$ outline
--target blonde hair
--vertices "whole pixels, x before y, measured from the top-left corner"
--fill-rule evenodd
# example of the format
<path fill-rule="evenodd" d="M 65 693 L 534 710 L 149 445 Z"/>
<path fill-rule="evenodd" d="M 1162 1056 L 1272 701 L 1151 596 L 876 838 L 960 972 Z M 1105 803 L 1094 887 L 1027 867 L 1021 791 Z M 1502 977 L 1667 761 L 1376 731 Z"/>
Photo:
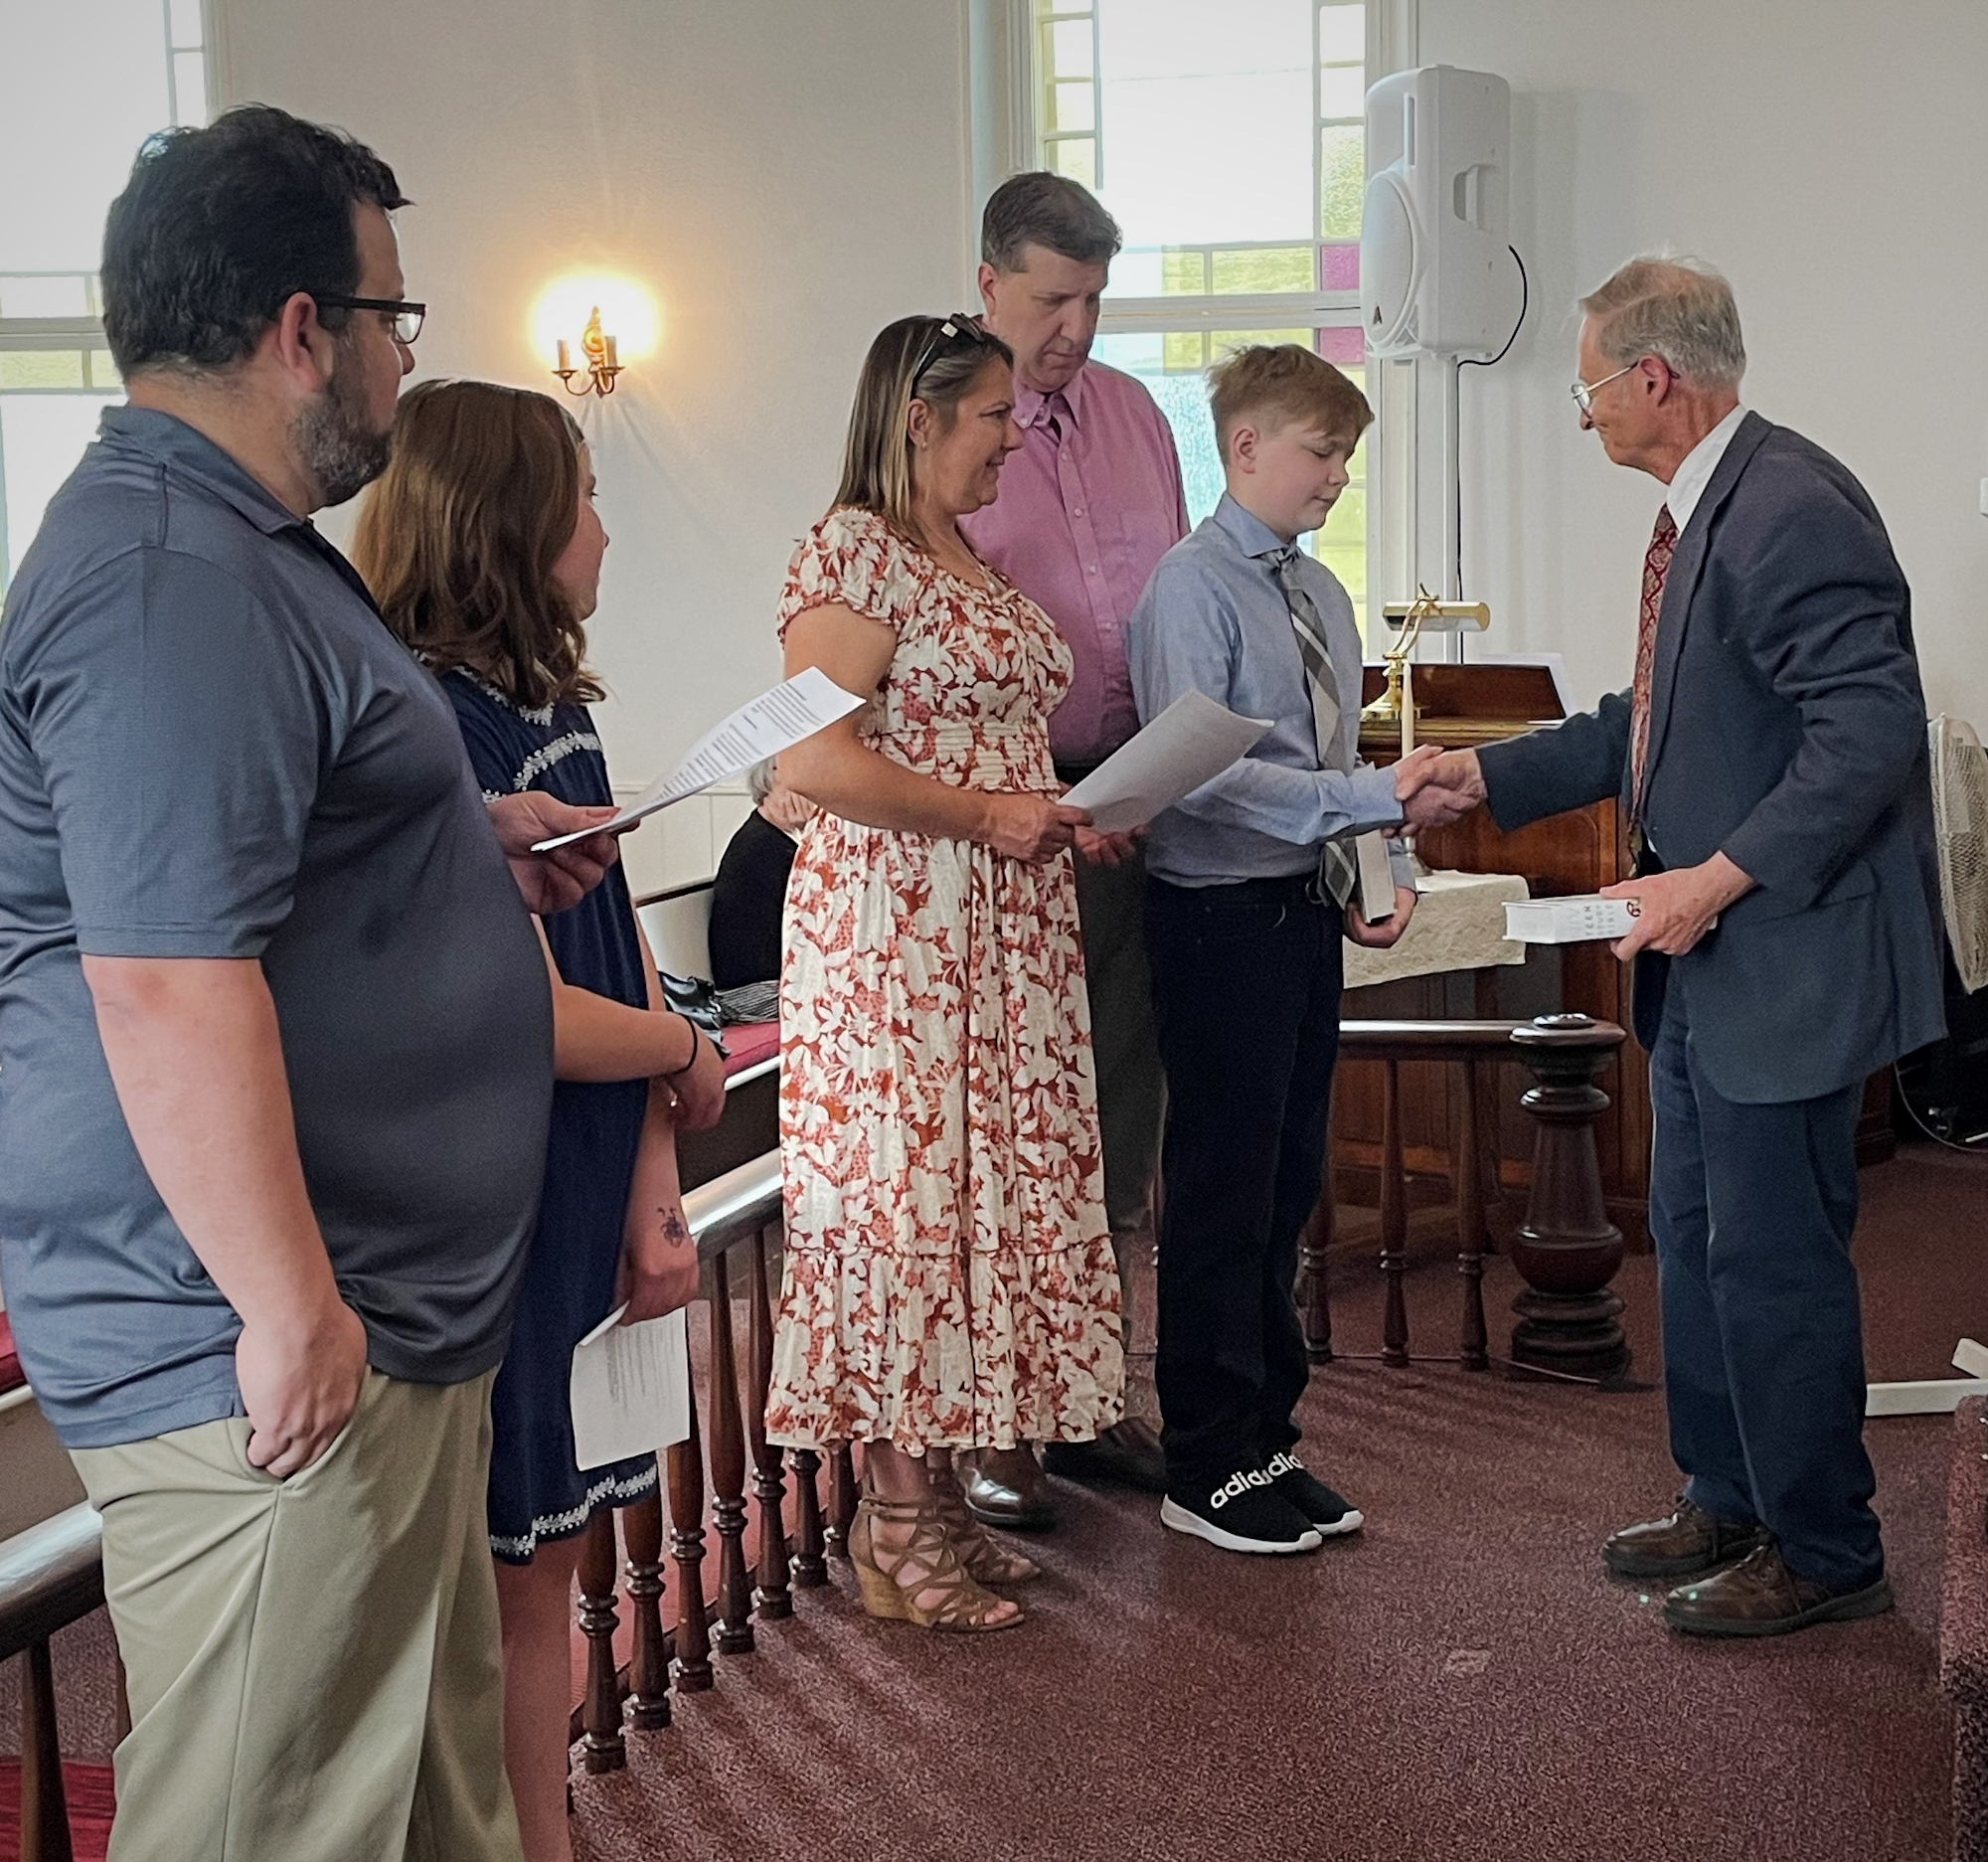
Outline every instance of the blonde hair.
<path fill-rule="evenodd" d="M 848 428 L 841 479 L 831 508 L 855 507 L 880 514 L 905 536 L 915 541 L 919 533 L 913 513 L 909 419 L 912 400 L 923 401 L 937 416 L 943 428 L 951 425 L 958 404 L 989 361 L 997 358 L 1011 368 L 1014 356 L 1006 343 L 964 317 L 912 316 L 889 324 L 872 343 L 862 367 Z M 941 333 L 947 322 L 955 326 L 955 335 Z"/>
<path fill-rule="evenodd" d="M 438 672 L 466 669 L 527 709 L 561 701 L 594 702 L 604 689 L 583 663 L 585 643 L 581 618 L 552 573 L 578 526 L 583 438 L 567 411 L 542 394 L 476 381 L 424 382 L 401 398 L 389 465 L 369 491 L 356 528 L 351 556 L 391 630 Z"/>
<path fill-rule="evenodd" d="M 1657 355 L 1675 375 L 1705 387 L 1738 388 L 1747 361 L 1734 294 L 1726 278 L 1706 262 L 1693 258 L 1644 255 L 1629 260 L 1595 290 L 1578 300 L 1578 308 L 1594 322 L 1598 347 L 1612 367 L 1630 368 L 1644 355 Z"/>
<path fill-rule="evenodd" d="M 1356 441 L 1372 422 L 1374 414 L 1361 389 L 1328 362 L 1304 346 L 1288 343 L 1276 345 L 1248 345 L 1236 350 L 1209 370 L 1210 404 L 1222 458 L 1227 464 L 1231 435 L 1246 415 L 1275 415 L 1278 424 L 1312 421 L 1326 431 Z"/>

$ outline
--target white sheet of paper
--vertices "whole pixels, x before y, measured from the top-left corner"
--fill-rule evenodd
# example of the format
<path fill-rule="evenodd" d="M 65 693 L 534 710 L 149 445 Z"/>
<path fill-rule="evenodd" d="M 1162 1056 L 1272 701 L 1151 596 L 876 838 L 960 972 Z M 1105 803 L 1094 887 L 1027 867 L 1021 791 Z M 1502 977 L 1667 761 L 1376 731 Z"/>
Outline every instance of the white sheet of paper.
<path fill-rule="evenodd" d="M 1141 826 L 1235 763 L 1271 726 L 1269 721 L 1239 716 L 1199 691 L 1188 691 L 1063 796 L 1068 804 L 1088 809 L 1095 828 L 1113 833 Z"/>
<path fill-rule="evenodd" d="M 1394 916 L 1396 909 L 1395 887 L 1385 832 L 1373 830 L 1358 836 L 1355 842 L 1362 917 L 1369 925 L 1379 924 Z"/>
<path fill-rule="evenodd" d="M 534 851 L 543 852 L 598 831 L 618 832 L 669 805 L 701 791 L 787 749 L 861 707 L 865 701 L 841 689 L 816 667 L 809 667 L 736 711 L 696 743 L 673 771 L 651 783 L 636 800 L 598 829 L 589 829 L 536 843 Z"/>
<path fill-rule="evenodd" d="M 585 1470 L 624 1458 L 656 1451 L 687 1439 L 690 1433 L 688 1345 L 685 1310 L 625 1326 L 619 1323 L 625 1304 L 615 1310 L 575 1347 L 570 1374 L 570 1400 L 578 1468 Z"/>

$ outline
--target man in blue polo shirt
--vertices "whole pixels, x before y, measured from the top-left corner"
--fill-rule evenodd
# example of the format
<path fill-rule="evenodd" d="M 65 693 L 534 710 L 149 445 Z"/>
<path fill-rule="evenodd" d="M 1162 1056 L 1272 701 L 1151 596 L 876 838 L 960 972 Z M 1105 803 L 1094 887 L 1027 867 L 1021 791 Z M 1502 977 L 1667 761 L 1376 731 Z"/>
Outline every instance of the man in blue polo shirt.
<path fill-rule="evenodd" d="M 106 335 L 130 392 L 50 508 L 7 600 L 0 653 L 0 1263 L 23 1365 L 102 1516 L 106 1591 L 128 1676 L 133 1731 L 119 1749 L 116 1858 L 515 1858 L 521 1853 L 502 1767 L 501 1678 L 484 1523 L 487 1408 L 537 1197 L 552 1085 L 550 996 L 529 914 L 574 903 L 613 853 L 597 839 L 561 865 L 529 857 L 532 840 L 599 818 L 533 794 L 486 812 L 444 695 L 382 625 L 358 577 L 307 520 L 379 471 L 420 308 L 407 305 L 389 211 L 404 204 L 390 168 L 348 137 L 257 107 L 149 143 L 107 222 L 103 270 Z"/>

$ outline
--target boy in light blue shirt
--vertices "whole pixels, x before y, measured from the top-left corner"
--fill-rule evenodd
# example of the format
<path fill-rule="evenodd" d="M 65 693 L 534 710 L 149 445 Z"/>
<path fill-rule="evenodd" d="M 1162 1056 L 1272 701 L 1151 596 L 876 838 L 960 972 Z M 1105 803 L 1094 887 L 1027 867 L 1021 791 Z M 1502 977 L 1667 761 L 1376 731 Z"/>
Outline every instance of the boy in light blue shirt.
<path fill-rule="evenodd" d="M 1363 1515 L 1300 1464 L 1294 1414 L 1309 1368 L 1293 1296 L 1299 1234 L 1317 1199 L 1342 992 L 1343 937 L 1378 948 L 1397 941 L 1415 908 L 1408 861 L 1392 842 L 1393 914 L 1369 924 L 1358 911 L 1356 836 L 1397 827 L 1438 754 L 1428 748 L 1386 769 L 1358 762 L 1361 643 L 1345 590 L 1295 539 L 1319 527 L 1348 482 L 1350 459 L 1373 415 L 1359 388 L 1308 348 L 1281 345 L 1242 348 L 1213 370 L 1211 401 L 1228 488 L 1216 511 L 1161 560 L 1128 623 L 1128 658 L 1140 719 L 1147 722 L 1191 688 L 1272 726 L 1245 758 L 1150 824 L 1146 922 L 1159 1043 L 1168 1081 L 1156 1374 L 1170 1486 L 1161 1513 L 1167 1526 L 1241 1553 L 1298 1553 L 1361 1527 Z M 1264 1012 L 1237 1013 L 1242 985 Z"/>

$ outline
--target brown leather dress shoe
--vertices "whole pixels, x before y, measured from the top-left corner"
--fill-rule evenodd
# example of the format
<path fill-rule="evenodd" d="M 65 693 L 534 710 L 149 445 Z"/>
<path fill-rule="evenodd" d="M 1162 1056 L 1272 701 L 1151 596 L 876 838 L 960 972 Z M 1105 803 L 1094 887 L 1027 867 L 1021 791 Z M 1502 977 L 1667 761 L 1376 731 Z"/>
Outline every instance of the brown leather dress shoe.
<path fill-rule="evenodd" d="M 1873 1584 L 1846 1591 L 1834 1590 L 1788 1571 L 1775 1545 L 1763 1544 L 1737 1564 L 1671 1592 L 1663 1605 L 1663 1618 L 1674 1629 L 1693 1634 L 1734 1637 L 1758 1637 L 1794 1631 L 1819 1622 L 1849 1620 L 1882 1613 L 1894 1608 L 1890 1581 L 1881 1575 Z"/>
<path fill-rule="evenodd" d="M 1058 1524 L 1057 1510 L 1031 1449 L 1021 1447 L 1010 1450 L 983 1450 L 961 1469 L 960 1487 L 968 1512 L 982 1524 L 1005 1530 L 1048 1531 Z"/>
<path fill-rule="evenodd" d="M 1089 1483 L 1115 1484 L 1162 1495 L 1167 1491 L 1166 1464 L 1157 1435 L 1145 1421 L 1129 1417 L 1099 1433 L 1093 1440 L 1045 1443 L 1041 1465 L 1050 1475 Z"/>
<path fill-rule="evenodd" d="M 1635 1524 L 1617 1531 L 1605 1541 L 1600 1555 L 1608 1571 L 1625 1578 L 1680 1579 L 1692 1577 L 1738 1560 L 1767 1542 L 1766 1530 L 1756 1523 L 1724 1522 L 1682 1494 L 1673 1515 Z"/>

